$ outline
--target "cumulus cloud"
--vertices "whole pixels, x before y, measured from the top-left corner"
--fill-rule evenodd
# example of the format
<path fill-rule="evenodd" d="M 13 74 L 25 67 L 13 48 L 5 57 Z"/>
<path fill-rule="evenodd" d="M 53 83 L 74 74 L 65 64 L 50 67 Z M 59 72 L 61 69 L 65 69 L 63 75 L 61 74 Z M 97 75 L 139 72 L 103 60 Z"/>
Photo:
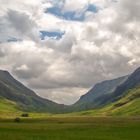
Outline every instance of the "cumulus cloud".
<path fill-rule="evenodd" d="M 20 36 L 24 35 L 25 37 L 28 36 L 33 40 L 37 40 L 34 38 L 37 38 L 37 32 L 34 31 L 37 25 L 36 25 L 35 21 L 32 20 L 29 16 L 24 13 L 22 13 L 12 10 L 8 10 L 7 15 L 7 19 L 10 25 L 10 27 L 12 27 L 18 32 Z"/>
<path fill-rule="evenodd" d="M 75 0 L 70 0 L 72 1 L 66 1 L 64 5 L 64 11 L 78 11 L 79 13 L 82 12 L 87 4 L 87 0 L 84 0 L 80 1 L 82 0 L 77 0 L 77 3 L 79 4 L 75 4 Z"/>
<path fill-rule="evenodd" d="M 61 0 L 56 1 L 52 0 L 41 0 L 34 2 L 26 0 L 25 1 L 15 0 L 12 1 L 8 0 L 0 0 L 0 7 L 2 12 L 0 14 L 0 32 L 2 35 L 0 38 L 0 68 L 9 70 L 12 74 L 31 88 L 32 88 L 40 95 L 60 103 L 70 104 L 75 102 L 79 97 L 95 84 L 103 80 L 110 79 L 129 74 L 131 72 L 140 65 L 140 43 L 139 38 L 140 32 L 139 28 L 140 20 L 139 16 L 140 10 L 140 4 L 139 0 L 132 1 L 130 0 L 89 0 L 77 1 Z M 54 6 L 61 8 L 62 12 L 73 11 L 78 14 L 85 13 L 85 19 L 81 21 L 73 20 L 66 20 L 68 19 L 58 17 L 51 13 L 46 13 L 46 9 Z M 48 37 L 44 40 L 38 37 L 41 30 L 50 32 L 57 31 L 66 33 L 60 38 L 56 40 Z M 98 11 L 91 10 L 89 11 L 85 10 L 89 4 L 98 7 Z M 9 37 L 22 39 L 20 40 L 8 42 Z"/>

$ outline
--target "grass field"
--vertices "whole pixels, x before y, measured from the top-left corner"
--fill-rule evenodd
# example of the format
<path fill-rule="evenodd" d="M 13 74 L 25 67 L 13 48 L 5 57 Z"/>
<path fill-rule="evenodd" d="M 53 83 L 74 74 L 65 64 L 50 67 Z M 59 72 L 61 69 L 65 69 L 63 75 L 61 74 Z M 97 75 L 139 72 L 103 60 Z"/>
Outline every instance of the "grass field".
<path fill-rule="evenodd" d="M 35 118 L 22 119 L 21 122 L 17 123 L 12 120 L 14 119 L 1 119 L 0 122 L 0 140 L 140 140 L 140 118 L 131 118 L 103 117 L 55 117 L 51 116 L 53 117 L 37 118 L 39 119 Z"/>
<path fill-rule="evenodd" d="M 55 115 L 47 113 L 40 113 L 30 112 L 28 118 L 21 118 L 22 111 L 19 111 L 15 103 L 8 100 L 0 100 L 0 140 L 140 140 L 140 116 L 140 110 L 139 108 L 140 98 L 136 98 L 135 100 L 130 100 L 133 96 L 133 98 L 137 95 L 139 95 L 139 90 L 136 89 L 133 94 L 129 94 L 122 99 L 115 103 L 117 104 L 120 103 L 129 102 L 120 107 L 114 108 L 114 104 L 109 105 L 102 109 L 98 110 L 94 110 L 64 114 L 59 114 Z M 21 121 L 18 123 L 14 122 L 14 118 L 20 117 Z M 114 116 L 112 117 L 92 117 L 95 116 L 107 116 L 107 114 Z M 126 116 L 124 117 L 118 117 L 120 116 Z M 136 115 L 137 117 L 131 117 Z"/>

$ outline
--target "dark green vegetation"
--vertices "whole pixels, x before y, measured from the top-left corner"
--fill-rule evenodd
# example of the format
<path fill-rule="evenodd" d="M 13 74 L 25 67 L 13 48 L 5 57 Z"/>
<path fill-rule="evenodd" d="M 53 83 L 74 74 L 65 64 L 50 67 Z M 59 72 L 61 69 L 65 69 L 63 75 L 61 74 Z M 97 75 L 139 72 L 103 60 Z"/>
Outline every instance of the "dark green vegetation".
<path fill-rule="evenodd" d="M 60 112 L 62 108 L 63 109 L 64 106 L 62 105 L 60 105 L 46 99 L 44 99 L 36 95 L 33 91 L 26 87 L 22 84 L 16 80 L 6 71 L 0 71 L 0 112 L 1 110 L 1 106 L 7 106 L 8 102 L 9 104 L 9 109 L 12 108 L 19 110 L 28 111 L 48 112 L 53 112 L 57 113 L 59 109 Z M 12 106 L 10 108 L 10 101 Z M 3 104 L 6 103 L 5 105 Z M 7 110 L 6 108 L 5 110 Z"/>
<path fill-rule="evenodd" d="M 21 122 L 17 123 L 12 120 L 1 120 L 0 125 L 0 139 L 3 140 L 139 140 L 140 138 L 140 119 L 136 118 L 110 118 L 78 117 L 48 117 L 50 118 L 40 119 L 30 119 L 22 120 Z"/>

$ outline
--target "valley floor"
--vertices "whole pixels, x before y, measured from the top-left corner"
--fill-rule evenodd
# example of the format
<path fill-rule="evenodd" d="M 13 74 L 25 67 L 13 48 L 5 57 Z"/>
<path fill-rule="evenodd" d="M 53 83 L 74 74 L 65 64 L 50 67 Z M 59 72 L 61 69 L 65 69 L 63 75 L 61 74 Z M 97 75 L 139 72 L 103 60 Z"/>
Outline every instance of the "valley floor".
<path fill-rule="evenodd" d="M 132 117 L 124 117 L 126 118 L 120 117 L 70 117 L 59 117 L 51 116 L 53 117 L 35 118 L 31 118 L 21 119 L 21 122 L 16 123 L 13 119 L 1 119 L 0 122 L 0 139 L 3 140 L 140 140 L 140 118 Z"/>

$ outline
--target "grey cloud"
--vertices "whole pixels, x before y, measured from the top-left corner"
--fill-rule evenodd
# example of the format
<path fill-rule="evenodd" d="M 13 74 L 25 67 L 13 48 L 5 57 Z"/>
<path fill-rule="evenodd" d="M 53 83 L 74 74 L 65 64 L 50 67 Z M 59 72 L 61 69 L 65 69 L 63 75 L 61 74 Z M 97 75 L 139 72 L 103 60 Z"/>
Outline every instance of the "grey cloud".
<path fill-rule="evenodd" d="M 0 16 L 0 32 L 2 35 L 0 38 L 0 42 L 5 42 L 10 38 L 14 38 L 12 37 L 23 39 L 23 40 L 26 39 L 30 39 L 36 41 L 40 40 L 39 39 L 39 35 L 36 22 L 28 15 L 25 13 L 18 11 L 8 9 L 5 13 L 5 15 Z"/>
<path fill-rule="evenodd" d="M 0 57 L 4 57 L 6 53 L 4 49 L 2 48 L 0 48 Z"/>
<path fill-rule="evenodd" d="M 40 93 L 39 95 L 43 97 L 47 98 L 61 104 L 63 103 L 64 104 L 68 104 L 66 105 L 72 104 L 78 100 L 80 96 L 87 92 L 88 90 L 89 89 L 81 88 L 59 88 L 57 89 L 53 90 L 55 89 L 36 90 L 36 91 Z"/>
<path fill-rule="evenodd" d="M 9 10 L 7 13 L 7 19 L 11 25 L 11 27 L 13 27 L 21 36 L 25 36 L 26 35 L 30 37 L 34 40 L 37 40 L 37 34 L 36 29 L 37 25 L 34 20 L 32 20 L 30 16 L 24 13 L 12 10 Z"/>
<path fill-rule="evenodd" d="M 118 14 L 122 14 L 120 16 L 124 17 L 122 18 L 128 21 L 132 21 L 131 22 L 134 20 L 140 20 L 140 1 L 138 0 L 133 1 L 133 2 L 129 0 L 120 0 L 119 3 L 119 9 L 118 9 L 120 13 Z"/>
<path fill-rule="evenodd" d="M 23 13 L 19 13 L 19 12 L 13 10 L 9 10 L 7 14 L 7 18 L 9 22 L 10 21 L 11 24 L 14 28 L 22 33 L 24 32 L 27 33 L 29 32 L 29 29 L 32 30 L 36 24 L 31 20 L 29 16 Z"/>
<path fill-rule="evenodd" d="M 74 34 L 72 33 L 68 33 L 70 32 L 66 33 L 65 32 L 65 36 L 64 34 L 63 36 L 60 40 L 56 40 L 48 39 L 45 41 L 44 42 L 46 46 L 55 50 L 56 51 L 64 53 L 71 53 L 72 46 L 76 43 L 76 38 Z"/>
<path fill-rule="evenodd" d="M 35 60 L 31 62 L 26 62 L 26 63 L 25 65 L 23 60 L 22 64 L 18 63 L 14 66 L 13 65 L 13 69 L 12 72 L 18 76 L 20 78 L 28 80 L 29 79 L 35 78 L 43 74 L 46 69 L 45 67 L 46 67 L 44 63 L 41 61 L 42 62 L 38 61 Z"/>
<path fill-rule="evenodd" d="M 135 37 L 140 35 L 140 31 L 136 29 L 139 27 L 140 23 L 140 1 L 138 0 L 133 1 L 135 2 L 128 0 L 121 0 L 119 1 L 118 2 L 118 6 L 117 4 L 115 11 L 116 9 L 117 15 L 111 24 L 109 24 L 109 29 L 114 32 L 120 34 L 124 37 L 128 37 L 129 39 L 134 40 L 137 38 Z"/>
<path fill-rule="evenodd" d="M 34 20 L 34 18 L 24 12 L 9 10 L 7 16 L 2 16 L 0 22 L 0 33 L 4 33 L 0 40 L 3 40 L 12 35 L 17 36 L 21 36 L 24 38 L 24 42 L 6 43 L 0 44 L 0 66 L 9 70 L 20 80 L 26 81 L 29 87 L 33 88 L 40 95 L 58 102 L 70 104 L 77 100 L 80 95 L 84 94 L 86 90 L 98 82 L 108 79 L 110 79 L 129 74 L 137 67 L 140 65 L 140 44 L 139 37 L 140 33 L 139 26 L 139 10 L 140 5 L 138 0 L 134 2 L 129 0 L 121 0 L 112 6 L 110 5 L 99 11 L 94 17 L 88 18 L 88 20 L 81 23 L 77 22 L 66 23 L 61 18 L 61 21 L 57 19 L 57 22 L 49 20 L 48 22 L 56 23 L 55 28 L 63 28 L 60 30 L 66 30 L 66 33 L 61 40 L 53 40 L 49 39 L 41 42 L 36 41 L 36 30 L 44 29 L 48 27 L 48 26 Z M 48 18 L 43 16 L 42 18 Z M 52 19 L 55 20 L 54 16 Z"/>

